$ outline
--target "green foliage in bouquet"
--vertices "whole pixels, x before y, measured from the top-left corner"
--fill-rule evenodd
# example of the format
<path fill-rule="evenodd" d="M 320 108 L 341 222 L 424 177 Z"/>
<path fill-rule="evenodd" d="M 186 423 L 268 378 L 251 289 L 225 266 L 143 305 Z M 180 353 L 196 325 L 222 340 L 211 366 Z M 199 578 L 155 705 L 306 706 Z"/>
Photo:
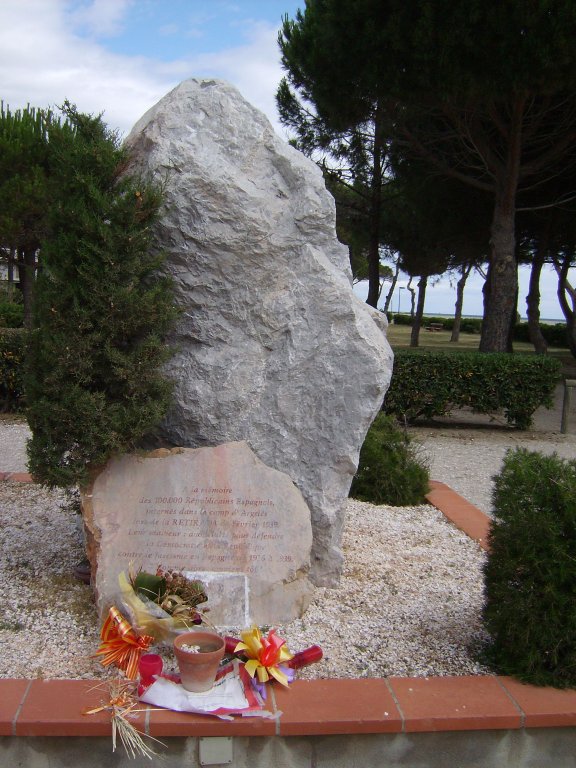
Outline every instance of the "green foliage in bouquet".
<path fill-rule="evenodd" d="M 126 176 L 127 154 L 100 119 L 78 113 L 72 106 L 66 106 L 69 130 L 55 129 L 50 138 L 50 175 L 53 199 L 50 205 L 49 231 L 41 246 L 43 269 L 36 285 L 34 323 L 27 359 L 26 392 L 29 422 L 33 435 L 28 448 L 30 469 L 36 480 L 48 486 L 67 486 L 88 481 L 88 467 L 104 464 L 112 455 L 132 450 L 162 419 L 170 400 L 171 387 L 160 371 L 170 352 L 162 340 L 175 319 L 171 283 L 157 274 L 163 260 L 153 251 L 151 228 L 162 200 L 161 189 L 150 183 Z"/>
<path fill-rule="evenodd" d="M 201 581 L 189 579 L 179 572 L 158 569 L 157 573 L 153 574 L 140 570 L 134 575 L 130 574 L 130 583 L 135 593 L 155 603 L 172 617 L 186 623 L 198 623 L 202 620 L 202 616 L 197 607 L 208 600 L 204 585 Z"/>
<path fill-rule="evenodd" d="M 131 582 L 134 590 L 139 594 L 155 602 L 160 601 L 166 590 L 166 581 L 162 576 L 155 574 L 151 574 L 143 571 L 139 571 Z"/>
<path fill-rule="evenodd" d="M 360 453 L 359 465 L 350 490 L 350 496 L 357 499 L 374 503 L 401 506 L 424 503 L 429 487 L 429 473 L 426 465 L 419 455 L 418 448 L 404 431 L 400 429 L 394 419 L 381 413 L 377 417 L 369 429 Z"/>
<path fill-rule="evenodd" d="M 490 533 L 490 552 L 485 571 L 485 625 L 492 638 L 489 657 L 501 673 L 513 675 L 529 683 L 576 688 L 576 462 L 521 449 L 507 452 L 502 469 L 496 478 L 493 500 L 495 518 Z"/>

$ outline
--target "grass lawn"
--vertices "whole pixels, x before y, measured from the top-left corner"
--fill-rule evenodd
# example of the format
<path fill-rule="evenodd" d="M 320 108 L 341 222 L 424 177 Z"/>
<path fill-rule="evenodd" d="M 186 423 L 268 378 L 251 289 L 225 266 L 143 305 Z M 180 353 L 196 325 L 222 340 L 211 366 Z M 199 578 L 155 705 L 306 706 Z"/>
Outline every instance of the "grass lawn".
<path fill-rule="evenodd" d="M 433 350 L 454 353 L 472 351 L 477 351 L 480 339 L 479 334 L 461 333 L 459 341 L 455 343 L 450 342 L 451 331 L 441 331 L 431 332 L 422 327 L 419 337 L 419 349 L 425 350 Z M 411 328 L 409 326 L 390 324 L 388 330 L 388 340 L 393 349 L 409 348 Z M 572 357 L 568 349 L 551 348 L 547 351 L 551 356 L 558 358 L 562 364 L 562 376 L 572 378 L 576 377 L 576 359 Z M 522 342 L 514 342 L 514 352 L 534 354 L 534 348 L 530 343 Z"/>

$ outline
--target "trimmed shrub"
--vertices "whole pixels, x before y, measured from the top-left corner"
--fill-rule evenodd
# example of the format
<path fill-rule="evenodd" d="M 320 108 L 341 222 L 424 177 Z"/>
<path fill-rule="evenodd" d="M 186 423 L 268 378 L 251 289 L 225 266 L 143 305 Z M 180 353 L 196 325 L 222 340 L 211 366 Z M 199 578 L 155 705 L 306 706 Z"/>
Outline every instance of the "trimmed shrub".
<path fill-rule="evenodd" d="M 395 355 L 393 376 L 383 407 L 385 413 L 412 421 L 420 417 L 430 418 L 447 414 L 454 408 L 469 406 L 476 413 L 490 414 L 503 409 L 508 423 L 519 429 L 529 429 L 534 411 L 541 406 L 551 407 L 553 394 L 561 368 L 559 360 L 545 356 L 471 352 L 455 354 L 429 351 L 398 350 Z"/>
<path fill-rule="evenodd" d="M 493 499 L 495 516 L 490 535 L 490 552 L 485 569 L 485 595 L 484 622 L 493 639 L 488 655 L 501 673 L 515 675 L 526 682 L 561 687 L 575 687 L 576 681 L 576 461 L 563 460 L 556 455 L 548 456 L 518 448 L 507 453 L 501 472 L 496 478 Z"/>
<path fill-rule="evenodd" d="M 18 328 L 23 325 L 24 315 L 24 308 L 23 304 L 0 300 L 0 327 L 11 328 Z"/>
<path fill-rule="evenodd" d="M 482 329 L 482 320 L 479 318 L 462 318 L 460 326 L 460 333 L 480 334 Z M 453 320 L 450 324 L 449 329 L 451 330 L 453 326 Z"/>
<path fill-rule="evenodd" d="M 0 409 L 3 413 L 7 411 L 16 412 L 22 410 L 24 403 L 24 385 L 23 381 L 24 363 L 25 335 L 23 331 L 10 329 L 0 331 Z"/>
<path fill-rule="evenodd" d="M 420 504 L 425 501 L 425 495 L 429 489 L 429 474 L 428 469 L 418 453 L 418 449 L 405 432 L 398 427 L 395 420 L 380 413 L 369 429 L 360 453 L 358 469 L 352 483 L 349 495 L 356 499 L 377 504 L 386 504 L 397 506 Z"/>
<path fill-rule="evenodd" d="M 405 314 L 393 313 L 394 320 L 394 324 L 399 325 L 406 325 L 411 326 L 413 321 L 413 317 L 409 314 Z"/>

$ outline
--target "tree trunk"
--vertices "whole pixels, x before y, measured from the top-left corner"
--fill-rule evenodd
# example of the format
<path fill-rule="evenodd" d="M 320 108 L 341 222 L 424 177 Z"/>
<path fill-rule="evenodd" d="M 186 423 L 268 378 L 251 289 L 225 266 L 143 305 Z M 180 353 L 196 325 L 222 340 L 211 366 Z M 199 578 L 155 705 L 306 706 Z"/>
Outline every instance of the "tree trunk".
<path fill-rule="evenodd" d="M 383 150 L 381 116 L 382 110 L 380 104 L 377 104 L 374 120 L 374 138 L 372 168 L 369 233 L 368 262 L 368 295 L 365 302 L 377 309 L 380 290 L 380 242 L 382 191 L 382 154 Z"/>
<path fill-rule="evenodd" d="M 518 284 L 517 282 L 515 295 L 514 300 L 514 306 L 513 311 L 510 316 L 510 320 L 508 334 L 508 339 L 506 352 L 513 353 L 513 345 L 515 329 L 519 317 L 518 312 L 518 301 L 519 293 Z M 518 266 L 518 262 L 516 262 L 516 271 Z"/>
<path fill-rule="evenodd" d="M 421 326 L 424 309 L 425 300 L 428 276 L 422 275 L 418 284 L 418 299 L 416 311 L 413 321 L 412 326 L 410 343 L 410 347 L 419 347 L 419 334 Z"/>
<path fill-rule="evenodd" d="M 18 260 L 18 266 L 19 280 L 23 298 L 24 310 L 24 327 L 31 330 L 33 321 L 32 314 L 33 286 L 34 286 L 36 262 L 36 253 L 34 248 L 25 248 L 19 253 Z"/>
<path fill-rule="evenodd" d="M 540 311 L 539 307 L 540 299 L 540 291 L 539 286 L 541 273 L 545 258 L 545 254 L 548 246 L 540 243 L 536 250 L 532 264 L 530 275 L 529 290 L 526 299 L 529 338 L 537 354 L 546 354 L 548 346 L 540 327 Z"/>
<path fill-rule="evenodd" d="M 567 328 L 567 340 L 571 354 L 576 358 L 576 290 L 572 287 L 568 281 L 568 274 L 571 263 L 569 256 L 564 256 L 563 262 L 560 268 L 555 262 L 555 265 L 559 278 L 557 294 L 562 311 L 566 320 Z M 569 296 L 571 301 L 572 306 L 570 306 L 567 296 Z"/>
<path fill-rule="evenodd" d="M 393 295 L 397 282 L 400 269 L 399 262 L 399 257 L 397 257 L 395 267 L 393 279 L 389 290 L 386 297 L 383 309 L 384 313 L 388 312 Z"/>
<path fill-rule="evenodd" d="M 465 285 L 472 269 L 472 264 L 468 265 L 463 265 L 461 268 L 461 276 L 457 283 L 457 296 L 455 306 L 455 310 L 454 321 L 451 335 L 450 342 L 459 342 L 459 337 L 461 324 L 463 303 Z"/>
<path fill-rule="evenodd" d="M 416 292 L 412 285 L 411 285 L 413 278 L 411 275 L 409 281 L 406 287 L 410 294 L 411 305 L 410 312 L 410 316 L 413 322 L 415 314 L 415 304 L 416 300 L 415 296 Z"/>
<path fill-rule="evenodd" d="M 514 194 L 497 197 L 491 229 L 490 262 L 484 296 L 484 314 L 479 349 L 483 352 L 509 352 L 509 336 L 511 324 L 515 317 L 518 280 L 515 253 L 515 229 Z"/>
<path fill-rule="evenodd" d="M 7 274 L 8 284 L 12 290 L 14 283 L 14 273 L 15 253 L 15 249 L 11 249 L 8 259 L 7 268 Z"/>

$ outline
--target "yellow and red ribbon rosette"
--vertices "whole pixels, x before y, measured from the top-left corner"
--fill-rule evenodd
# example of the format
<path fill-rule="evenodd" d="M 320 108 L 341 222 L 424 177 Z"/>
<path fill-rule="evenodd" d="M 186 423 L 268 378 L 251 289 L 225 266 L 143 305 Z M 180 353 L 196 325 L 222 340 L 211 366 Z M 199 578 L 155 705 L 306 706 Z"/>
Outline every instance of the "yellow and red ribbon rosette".
<path fill-rule="evenodd" d="M 283 685 L 287 686 L 289 682 L 288 676 L 277 666 L 288 661 L 293 657 L 285 645 L 286 641 L 278 636 L 273 629 L 269 631 L 267 636 L 263 637 L 259 629 L 254 626 L 252 628 L 241 633 L 242 640 L 235 646 L 235 652 L 242 651 L 247 658 L 245 669 L 251 677 L 257 676 L 259 683 L 265 683 L 272 677 Z"/>
<path fill-rule="evenodd" d="M 138 669 L 140 657 L 144 651 L 148 649 L 154 638 L 148 635 L 138 635 L 133 628 L 116 607 L 112 606 L 101 630 L 101 644 L 94 656 L 104 656 L 100 661 L 103 666 L 114 664 L 120 669 L 124 671 L 127 677 L 132 680 L 138 678 Z"/>

